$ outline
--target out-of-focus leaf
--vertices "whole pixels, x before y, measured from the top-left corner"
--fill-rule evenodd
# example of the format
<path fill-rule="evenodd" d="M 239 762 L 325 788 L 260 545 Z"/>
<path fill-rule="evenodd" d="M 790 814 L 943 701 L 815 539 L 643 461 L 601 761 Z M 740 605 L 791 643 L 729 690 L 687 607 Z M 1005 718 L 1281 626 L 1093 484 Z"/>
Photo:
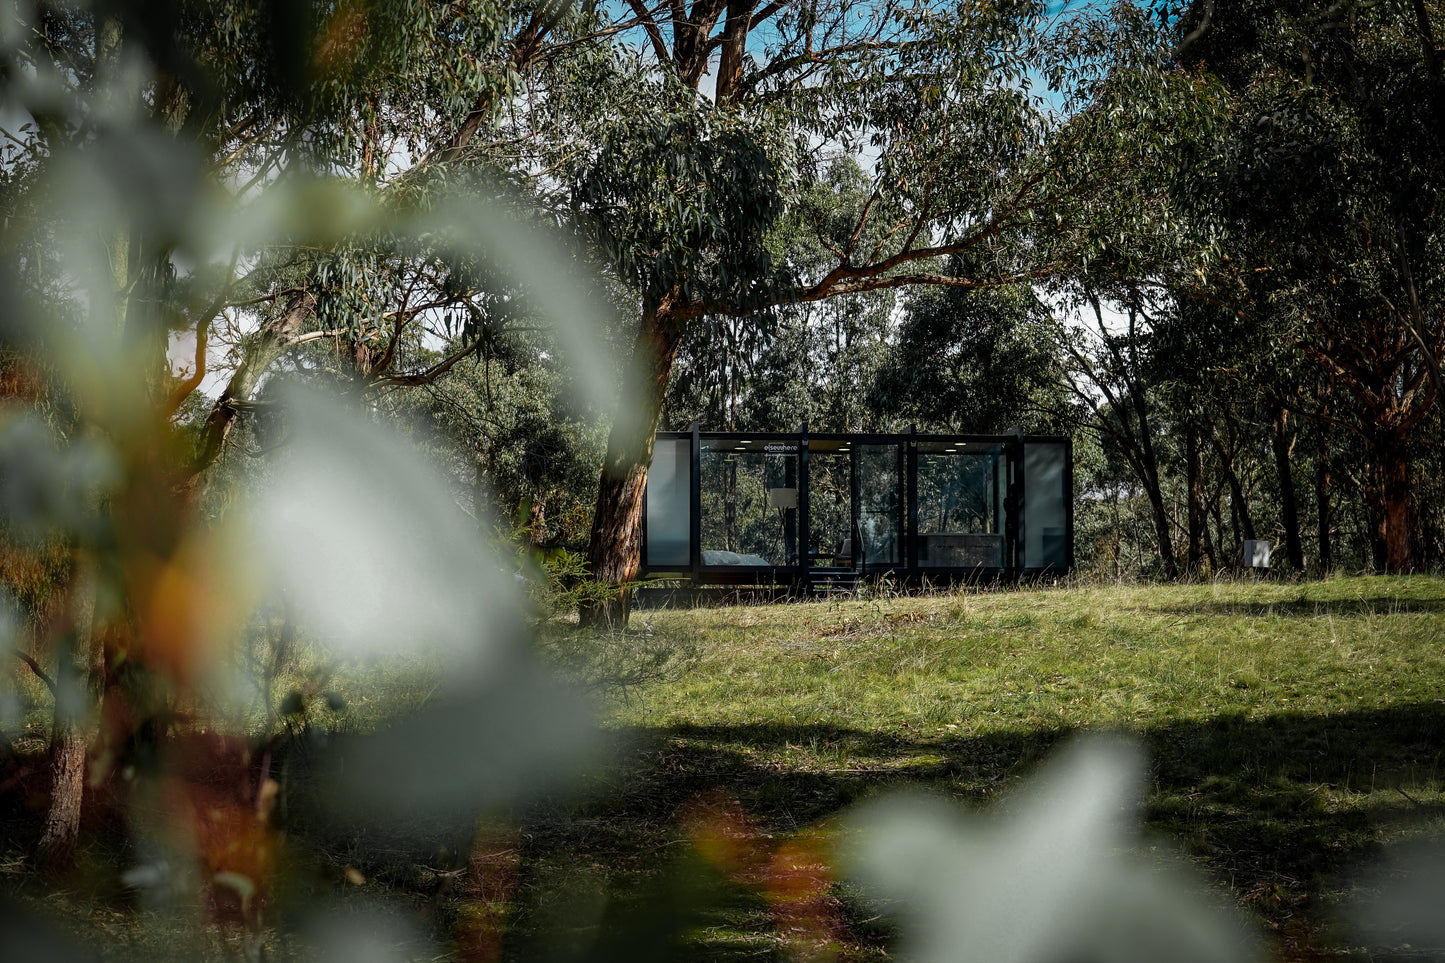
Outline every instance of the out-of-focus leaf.
<path fill-rule="evenodd" d="M 467 831 L 482 808 L 514 804 L 559 785 L 582 768 L 598 764 L 603 757 L 600 731 L 592 725 L 592 712 L 582 698 L 549 679 L 541 669 L 520 660 L 485 681 L 410 716 L 381 733 L 360 737 L 337 748 L 332 784 L 327 796 L 341 814 L 377 825 L 390 837 L 423 842 L 445 837 L 448 831 Z"/>
<path fill-rule="evenodd" d="M 622 386 L 622 398 L 617 398 L 616 371 L 611 359 L 612 351 L 602 337 L 604 314 L 612 309 L 598 303 L 576 276 L 569 274 L 566 266 L 574 262 L 541 231 L 523 226 L 491 204 L 472 198 L 459 198 L 438 211 L 419 218 L 411 232 L 422 238 L 433 233 L 456 239 L 450 243 L 459 257 L 468 253 L 467 248 L 483 250 L 523 291 L 535 315 L 553 332 L 564 369 L 572 376 L 571 387 L 583 400 L 601 410 L 632 411 L 638 407 L 636 396 L 643 383 L 629 378 Z"/>
<path fill-rule="evenodd" d="M 1445 857 L 1445 841 L 1435 840 L 1398 845 L 1370 872 L 1359 881 L 1358 895 L 1348 909 L 1348 920 L 1369 948 L 1383 950 L 1410 945 L 1411 958 L 1440 959 L 1445 955 Z"/>
<path fill-rule="evenodd" d="M 284 435 L 271 479 L 259 499 L 256 522 L 259 543 L 273 588 L 294 600 L 306 625 L 338 655 L 363 656 L 427 652 L 444 656 L 465 681 L 516 642 L 518 592 L 497 554 L 486 545 L 480 527 L 459 512 L 445 483 L 428 469 L 424 457 L 384 428 L 323 395 L 291 387 L 279 393 L 284 400 Z"/>
<path fill-rule="evenodd" d="M 23 539 L 41 539 L 55 529 L 90 534 L 95 522 L 93 506 L 99 497 L 121 480 L 118 462 L 110 448 L 98 441 L 82 438 L 64 446 L 37 416 L 28 415 L 0 422 L 0 515 L 11 527 L 12 532 Z"/>
<path fill-rule="evenodd" d="M 24 26 L 19 9 L 20 4 L 6 4 L 0 7 L 0 49 L 7 53 L 22 42 Z"/>
<path fill-rule="evenodd" d="M 854 817 L 855 841 L 847 853 L 847 866 L 871 897 L 904 922 L 904 956 L 915 961 L 986 960 L 995 963 L 1045 963 L 1062 959 L 1124 961 L 1228 961 L 1249 959 L 1257 955 L 1239 923 L 1202 903 L 1192 887 L 1129 853 L 1142 765 L 1139 750 L 1126 743 L 1095 740 L 1072 747 L 1037 774 L 998 818 L 967 817 L 942 799 L 898 795 L 867 806 Z"/>
<path fill-rule="evenodd" d="M 418 209 L 382 201 L 358 185 L 338 179 L 292 174 L 249 195 L 233 198 L 207 177 L 201 159 L 166 135 L 143 126 L 115 125 L 103 134 L 110 141 L 100 149 L 61 154 L 46 179 L 46 191 L 71 279 L 85 285 L 79 301 L 87 307 L 81 326 L 48 324 L 43 316 L 27 315 L 31 336 L 51 343 L 47 354 L 60 362 L 65 380 L 110 423 L 124 421 L 144 410 L 143 381 L 134 375 L 144 367 L 143 347 L 125 342 L 115 316 L 120 304 L 106 246 L 97 240 L 137 231 L 173 244 L 175 266 L 196 281 L 236 256 L 249 257 L 280 244 L 324 249 L 368 238 L 377 248 L 470 260 L 481 252 L 492 269 L 523 294 L 532 315 L 552 330 L 559 355 L 573 375 L 570 387 L 588 406 L 609 411 L 617 404 L 616 372 L 602 334 L 604 307 L 563 267 L 574 261 L 539 228 L 522 223 L 485 199 L 460 195 Z M 623 398 L 622 410 L 630 410 L 629 396 Z"/>
<path fill-rule="evenodd" d="M 225 258 L 229 244 L 247 250 L 273 243 L 279 235 L 299 244 L 330 246 L 355 236 L 384 235 L 384 244 L 403 249 L 424 249 L 465 262 L 482 252 L 491 268 L 522 293 L 533 315 L 552 331 L 564 364 L 574 377 L 571 386 L 587 404 L 606 409 L 616 403 L 615 367 L 609 360 L 612 351 L 602 338 L 604 314 L 612 308 L 597 303 L 577 277 L 570 276 L 564 266 L 575 262 L 551 238 L 534 226 L 523 224 L 495 205 L 480 198 L 458 194 L 421 211 L 381 205 L 373 195 L 343 181 L 298 177 L 286 180 L 226 215 L 219 214 L 205 235 L 217 244 L 203 255 L 206 260 Z"/>

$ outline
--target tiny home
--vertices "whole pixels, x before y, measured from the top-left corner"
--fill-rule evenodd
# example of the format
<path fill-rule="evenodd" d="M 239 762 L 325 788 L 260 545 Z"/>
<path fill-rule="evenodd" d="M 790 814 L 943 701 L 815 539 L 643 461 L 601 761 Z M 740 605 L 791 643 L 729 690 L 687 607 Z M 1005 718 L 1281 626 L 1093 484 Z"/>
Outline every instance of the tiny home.
<path fill-rule="evenodd" d="M 686 578 L 697 584 L 816 585 L 886 575 L 911 583 L 979 578 L 1015 578 L 1067 573 L 1073 564 L 1072 451 L 1069 438 L 1031 435 L 844 434 L 704 432 L 695 424 L 691 431 L 657 434 L 645 496 L 643 566 L 645 575 Z"/>

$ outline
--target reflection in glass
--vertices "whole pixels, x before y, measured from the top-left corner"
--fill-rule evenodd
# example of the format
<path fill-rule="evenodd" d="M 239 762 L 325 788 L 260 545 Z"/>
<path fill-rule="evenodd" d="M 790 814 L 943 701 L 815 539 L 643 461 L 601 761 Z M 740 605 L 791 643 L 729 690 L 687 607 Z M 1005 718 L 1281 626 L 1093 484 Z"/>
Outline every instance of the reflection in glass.
<path fill-rule="evenodd" d="M 740 443 L 705 443 L 701 455 L 701 547 L 703 565 L 756 566 L 789 566 L 797 563 L 797 456 L 795 451 L 750 451 Z M 781 449 L 784 445 L 761 446 Z"/>
<path fill-rule="evenodd" d="M 850 453 L 837 451 L 811 451 L 808 476 L 809 500 L 809 565 L 815 569 L 852 569 L 854 560 L 851 539 L 852 519 L 852 466 Z"/>
<path fill-rule="evenodd" d="M 999 446 L 981 448 L 958 444 L 928 443 L 919 445 L 917 487 L 918 495 L 917 524 L 920 566 L 932 568 L 970 569 L 1003 568 L 1005 564 L 1005 498 L 1007 459 Z"/>
<path fill-rule="evenodd" d="M 901 446 L 894 444 L 869 444 L 858 446 L 856 453 L 858 481 L 857 565 L 861 568 L 875 566 L 895 566 L 901 564 L 902 526 L 901 508 L 903 487 L 900 468 Z"/>
<path fill-rule="evenodd" d="M 659 572 L 675 572 L 699 558 L 713 580 L 750 581 L 757 575 L 836 583 L 851 573 L 893 573 L 908 579 L 1066 570 L 1071 562 L 1070 447 L 1067 439 L 1011 436 L 736 434 L 713 433 L 684 436 L 668 433 L 658 441 L 648 487 L 646 565 Z M 729 578 L 724 567 L 739 567 L 743 578 Z"/>

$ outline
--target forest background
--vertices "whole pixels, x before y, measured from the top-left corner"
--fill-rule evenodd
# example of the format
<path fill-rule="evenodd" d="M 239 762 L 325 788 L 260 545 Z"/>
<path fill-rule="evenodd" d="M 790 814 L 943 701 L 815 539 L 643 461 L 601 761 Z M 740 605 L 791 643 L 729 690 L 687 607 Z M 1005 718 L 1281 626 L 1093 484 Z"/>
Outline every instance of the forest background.
<path fill-rule="evenodd" d="M 583 287 L 585 339 L 598 389 L 581 405 L 569 391 L 577 357 L 493 256 L 454 261 L 373 235 L 239 251 L 228 276 L 203 279 L 154 251 L 131 250 L 116 284 L 159 304 L 145 378 L 172 378 L 179 422 L 199 436 L 186 474 L 205 489 L 212 474 L 238 471 L 274 374 L 352 386 L 447 458 L 475 517 L 523 524 L 536 545 L 584 554 L 598 579 L 615 585 L 636 576 L 641 487 L 653 428 L 840 431 L 1059 432 L 1075 438 L 1079 568 L 1112 578 L 1229 570 L 1244 539 L 1270 538 L 1277 569 L 1409 571 L 1437 566 L 1445 555 L 1439 407 L 1441 312 L 1438 12 L 1425 1 L 1358 8 L 1249 4 L 932 7 L 698 4 L 696 8 L 363 4 L 298 9 L 174 3 L 131 29 L 150 74 L 133 78 L 129 104 L 188 149 L 207 181 L 239 196 L 319 170 L 393 206 L 425 208 L 458 189 L 551 228 L 556 271 Z M 98 97 L 106 54 L 90 14 L 43 5 L 11 78 L 63 76 L 72 93 Z M 82 145 L 89 127 L 13 104 L 5 167 L 12 225 L 23 224 L 35 183 L 62 145 Z M 31 290 L 46 288 L 44 256 L 23 261 Z"/>

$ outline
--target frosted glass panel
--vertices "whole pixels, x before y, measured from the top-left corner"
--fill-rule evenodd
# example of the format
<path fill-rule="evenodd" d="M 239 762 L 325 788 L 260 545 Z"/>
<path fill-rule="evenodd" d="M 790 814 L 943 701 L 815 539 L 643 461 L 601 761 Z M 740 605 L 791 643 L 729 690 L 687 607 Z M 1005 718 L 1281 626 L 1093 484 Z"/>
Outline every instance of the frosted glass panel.
<path fill-rule="evenodd" d="M 1024 526 L 1024 568 L 1067 567 L 1067 509 L 1066 472 L 1067 446 L 1059 443 L 1027 443 L 1024 451 L 1025 495 Z"/>
<path fill-rule="evenodd" d="M 688 567 L 691 563 L 689 545 L 691 526 L 690 510 L 691 502 L 690 472 L 691 468 L 690 439 L 660 439 L 655 442 L 652 462 L 647 482 L 645 560 L 649 567 Z"/>

